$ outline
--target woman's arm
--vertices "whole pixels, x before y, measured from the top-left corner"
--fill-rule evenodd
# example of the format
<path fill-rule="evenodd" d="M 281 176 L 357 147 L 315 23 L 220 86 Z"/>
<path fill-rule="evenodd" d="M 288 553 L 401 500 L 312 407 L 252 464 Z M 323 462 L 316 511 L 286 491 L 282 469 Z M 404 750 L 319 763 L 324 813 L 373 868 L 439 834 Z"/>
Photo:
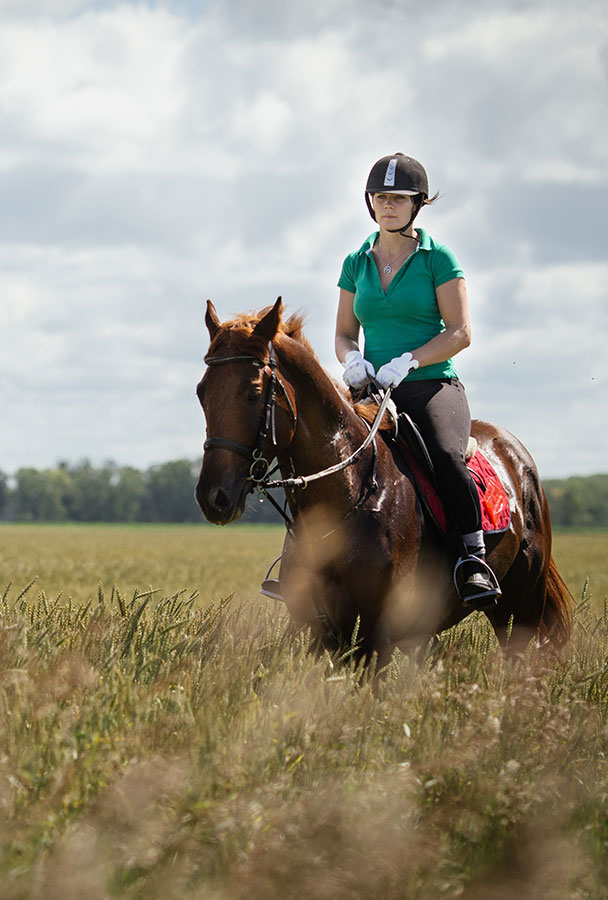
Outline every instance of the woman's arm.
<path fill-rule="evenodd" d="M 354 302 L 354 294 L 342 288 L 340 290 L 336 324 L 335 339 L 335 350 L 338 360 L 342 363 L 347 353 L 353 350 L 359 350 L 358 342 L 360 330 L 360 324 L 355 315 L 353 306 Z"/>
<path fill-rule="evenodd" d="M 418 360 L 420 367 L 446 361 L 471 344 L 471 329 L 466 288 L 465 278 L 454 278 L 436 288 L 436 297 L 440 313 L 445 325 L 445 330 L 420 347 L 412 351 L 412 356 Z"/>

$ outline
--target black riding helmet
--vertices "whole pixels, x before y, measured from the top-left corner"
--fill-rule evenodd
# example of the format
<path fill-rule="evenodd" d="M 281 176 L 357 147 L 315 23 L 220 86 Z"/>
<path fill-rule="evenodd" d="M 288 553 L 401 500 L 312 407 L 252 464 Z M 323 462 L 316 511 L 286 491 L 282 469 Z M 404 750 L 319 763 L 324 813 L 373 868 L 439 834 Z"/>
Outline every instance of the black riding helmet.
<path fill-rule="evenodd" d="M 419 161 L 398 152 L 392 155 L 383 157 L 375 163 L 369 174 L 365 191 L 365 200 L 371 216 L 376 222 L 376 218 L 369 196 L 376 193 L 389 193 L 412 196 L 417 198 L 413 204 L 413 213 L 411 219 L 404 228 L 396 230 L 404 234 L 411 225 L 428 195 L 429 191 L 427 173 Z"/>

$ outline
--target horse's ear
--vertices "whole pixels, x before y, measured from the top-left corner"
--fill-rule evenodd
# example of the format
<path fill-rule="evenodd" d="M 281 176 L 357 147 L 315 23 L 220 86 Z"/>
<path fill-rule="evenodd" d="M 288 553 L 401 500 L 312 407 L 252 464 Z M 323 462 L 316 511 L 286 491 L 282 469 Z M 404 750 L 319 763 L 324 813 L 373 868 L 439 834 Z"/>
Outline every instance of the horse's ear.
<path fill-rule="evenodd" d="M 273 307 L 259 321 L 254 330 L 254 334 L 261 336 L 267 341 L 271 341 L 277 333 L 281 321 L 282 307 L 282 297 L 279 296 Z"/>
<path fill-rule="evenodd" d="M 220 327 L 221 323 L 219 317 L 212 301 L 208 298 L 207 303 L 207 308 L 205 318 L 205 322 L 212 341 Z"/>

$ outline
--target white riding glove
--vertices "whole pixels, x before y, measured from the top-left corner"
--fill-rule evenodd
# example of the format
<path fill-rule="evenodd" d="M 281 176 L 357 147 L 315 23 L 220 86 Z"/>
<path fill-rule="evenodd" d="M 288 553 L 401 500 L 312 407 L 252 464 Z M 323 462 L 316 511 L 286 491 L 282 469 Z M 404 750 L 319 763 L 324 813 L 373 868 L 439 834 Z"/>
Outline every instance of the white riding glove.
<path fill-rule="evenodd" d="M 342 363 L 344 367 L 343 380 L 348 386 L 357 390 L 363 388 L 375 375 L 374 367 L 368 360 L 364 359 L 359 350 L 352 350 L 346 354 Z"/>
<path fill-rule="evenodd" d="M 384 389 L 397 387 L 407 376 L 411 371 L 419 367 L 419 362 L 414 358 L 410 352 L 406 352 L 399 357 L 392 359 L 389 363 L 382 365 L 376 374 L 375 380 Z"/>

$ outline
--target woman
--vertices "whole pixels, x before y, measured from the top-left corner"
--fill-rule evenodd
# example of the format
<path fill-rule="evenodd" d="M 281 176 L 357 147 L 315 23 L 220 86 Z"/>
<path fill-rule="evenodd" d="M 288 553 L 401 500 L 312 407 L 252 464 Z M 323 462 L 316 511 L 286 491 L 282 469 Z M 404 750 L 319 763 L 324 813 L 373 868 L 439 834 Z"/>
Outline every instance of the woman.
<path fill-rule="evenodd" d="M 453 357 L 470 344 L 471 334 L 466 288 L 460 264 L 450 249 L 434 241 L 424 229 L 412 227 L 420 208 L 430 203 L 427 174 L 419 162 L 398 152 L 374 163 L 364 193 L 369 212 L 380 228 L 345 259 L 338 284 L 340 291 L 335 340 L 336 353 L 344 368 L 343 379 L 349 387 L 360 390 L 372 379 L 383 388 L 392 388 L 392 397 L 399 411 L 406 411 L 417 424 L 432 458 L 440 491 L 468 552 L 461 570 L 465 574 L 460 593 L 463 603 L 479 609 L 493 605 L 500 594 L 496 580 L 486 562 L 478 492 L 464 460 L 471 420 L 466 394 L 454 366 Z M 361 327 L 365 338 L 364 355 L 358 346 Z"/>

